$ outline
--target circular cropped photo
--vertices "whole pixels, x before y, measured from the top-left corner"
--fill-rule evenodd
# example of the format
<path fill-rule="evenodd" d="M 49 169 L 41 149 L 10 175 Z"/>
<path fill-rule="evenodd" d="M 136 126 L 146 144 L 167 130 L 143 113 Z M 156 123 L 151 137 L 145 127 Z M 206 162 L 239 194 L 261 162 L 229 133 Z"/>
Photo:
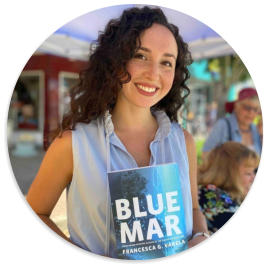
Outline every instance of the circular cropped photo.
<path fill-rule="evenodd" d="M 7 127 L 9 155 L 16 181 L 34 213 L 52 230 L 67 241 L 86 251 L 110 258 L 130 260 L 148 260 L 177 254 L 206 240 L 221 228 L 233 215 L 243 202 L 253 183 L 261 155 L 263 134 L 261 109 L 256 88 L 243 62 L 229 44 L 211 28 L 194 18 L 175 10 L 157 6 L 131 5 L 120 5 L 100 9 L 83 15 L 62 26 L 44 41 L 27 62 L 16 83 L 10 103 Z"/>

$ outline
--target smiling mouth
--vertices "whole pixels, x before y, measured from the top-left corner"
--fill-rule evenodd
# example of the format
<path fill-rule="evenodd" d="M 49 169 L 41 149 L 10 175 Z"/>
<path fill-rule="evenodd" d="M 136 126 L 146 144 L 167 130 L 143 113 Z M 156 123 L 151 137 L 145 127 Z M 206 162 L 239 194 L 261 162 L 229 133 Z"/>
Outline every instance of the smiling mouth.
<path fill-rule="evenodd" d="M 137 88 L 141 91 L 148 94 L 153 94 L 159 89 L 156 87 L 150 87 L 139 84 L 136 84 Z"/>

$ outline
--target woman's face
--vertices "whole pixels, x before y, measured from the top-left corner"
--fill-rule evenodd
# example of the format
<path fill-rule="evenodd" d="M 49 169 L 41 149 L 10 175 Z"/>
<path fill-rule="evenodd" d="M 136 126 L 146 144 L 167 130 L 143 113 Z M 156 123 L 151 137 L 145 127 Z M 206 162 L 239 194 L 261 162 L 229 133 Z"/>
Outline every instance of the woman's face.
<path fill-rule="evenodd" d="M 260 107 L 259 106 L 259 102 L 257 98 L 253 98 L 255 99 L 247 99 L 240 101 L 235 104 L 235 111 L 237 118 L 238 122 L 245 125 L 250 125 L 254 120 L 257 115 L 258 115 Z"/>
<path fill-rule="evenodd" d="M 122 89 L 119 94 L 117 102 L 123 102 L 131 105 L 145 108 L 149 108 L 158 102 L 168 93 L 172 86 L 174 78 L 176 61 L 178 50 L 176 41 L 172 33 L 164 26 L 157 24 L 153 24 L 150 28 L 146 29 L 140 36 L 141 42 L 141 46 L 132 59 L 127 63 L 127 70 L 131 76 L 131 80 L 127 83 L 123 85 Z"/>
<path fill-rule="evenodd" d="M 244 163 L 241 163 L 239 167 L 239 175 L 240 181 L 246 193 L 248 192 L 254 180 L 255 176 L 255 167 L 248 166 Z"/>

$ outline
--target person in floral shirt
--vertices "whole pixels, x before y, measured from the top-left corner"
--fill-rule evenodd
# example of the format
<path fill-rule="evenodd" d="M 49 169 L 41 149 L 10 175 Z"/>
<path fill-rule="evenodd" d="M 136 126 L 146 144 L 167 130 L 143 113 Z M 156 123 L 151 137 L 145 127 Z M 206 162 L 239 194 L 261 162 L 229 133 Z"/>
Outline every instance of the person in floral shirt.
<path fill-rule="evenodd" d="M 199 203 L 202 211 L 206 218 L 209 231 L 213 233 L 219 229 L 229 220 L 239 207 L 248 192 L 250 187 L 253 182 L 255 176 L 255 172 L 258 166 L 259 158 L 256 153 L 240 143 L 234 142 L 227 142 L 212 150 L 199 168 L 198 175 L 199 193 Z"/>

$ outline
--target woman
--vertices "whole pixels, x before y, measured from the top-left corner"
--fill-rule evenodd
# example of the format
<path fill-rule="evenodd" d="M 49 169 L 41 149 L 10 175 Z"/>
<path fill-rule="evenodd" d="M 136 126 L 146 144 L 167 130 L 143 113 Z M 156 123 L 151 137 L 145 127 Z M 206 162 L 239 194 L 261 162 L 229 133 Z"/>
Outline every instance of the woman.
<path fill-rule="evenodd" d="M 187 46 L 178 33 L 177 27 L 168 23 L 161 9 L 144 7 L 140 9 L 136 8 L 124 11 L 120 18 L 109 22 L 104 32 L 100 34 L 95 51 L 91 54 L 87 68 L 81 75 L 80 83 L 71 94 L 71 112 L 62 120 L 62 136 L 55 139 L 48 150 L 38 173 L 27 195 L 27 199 L 34 211 L 53 229 L 64 238 L 87 250 L 103 255 L 109 255 L 107 241 L 112 240 L 113 231 L 106 227 L 109 219 L 106 209 L 108 204 L 106 173 L 112 171 L 147 166 L 173 161 L 179 164 L 184 192 L 186 220 L 190 247 L 206 239 L 207 229 L 205 219 L 199 209 L 196 176 L 196 160 L 195 145 L 192 137 L 177 124 L 177 111 L 182 105 L 189 91 L 185 83 L 189 76 L 187 66 L 191 60 Z M 66 238 L 49 217 L 61 193 L 67 186 L 67 210 L 70 239 Z"/>
<path fill-rule="evenodd" d="M 211 150 L 217 146 L 227 141 L 234 141 L 239 142 L 248 147 L 256 151 L 260 156 L 262 147 L 262 133 L 258 131 L 257 127 L 253 123 L 254 119 L 259 115 L 260 111 L 260 106 L 257 93 L 255 89 L 251 88 L 243 88 L 239 93 L 237 101 L 226 103 L 226 112 L 231 114 L 227 117 L 219 119 L 213 127 L 211 132 L 204 145 L 203 150 L 204 155 Z"/>
<path fill-rule="evenodd" d="M 242 202 L 249 190 L 255 176 L 255 171 L 258 166 L 258 157 L 256 153 L 240 143 L 234 142 L 226 142 L 210 152 L 207 159 L 199 168 L 198 182 L 199 184 L 199 202 L 202 210 L 207 219 L 208 229 L 213 233 L 219 229 L 231 218 Z"/>

